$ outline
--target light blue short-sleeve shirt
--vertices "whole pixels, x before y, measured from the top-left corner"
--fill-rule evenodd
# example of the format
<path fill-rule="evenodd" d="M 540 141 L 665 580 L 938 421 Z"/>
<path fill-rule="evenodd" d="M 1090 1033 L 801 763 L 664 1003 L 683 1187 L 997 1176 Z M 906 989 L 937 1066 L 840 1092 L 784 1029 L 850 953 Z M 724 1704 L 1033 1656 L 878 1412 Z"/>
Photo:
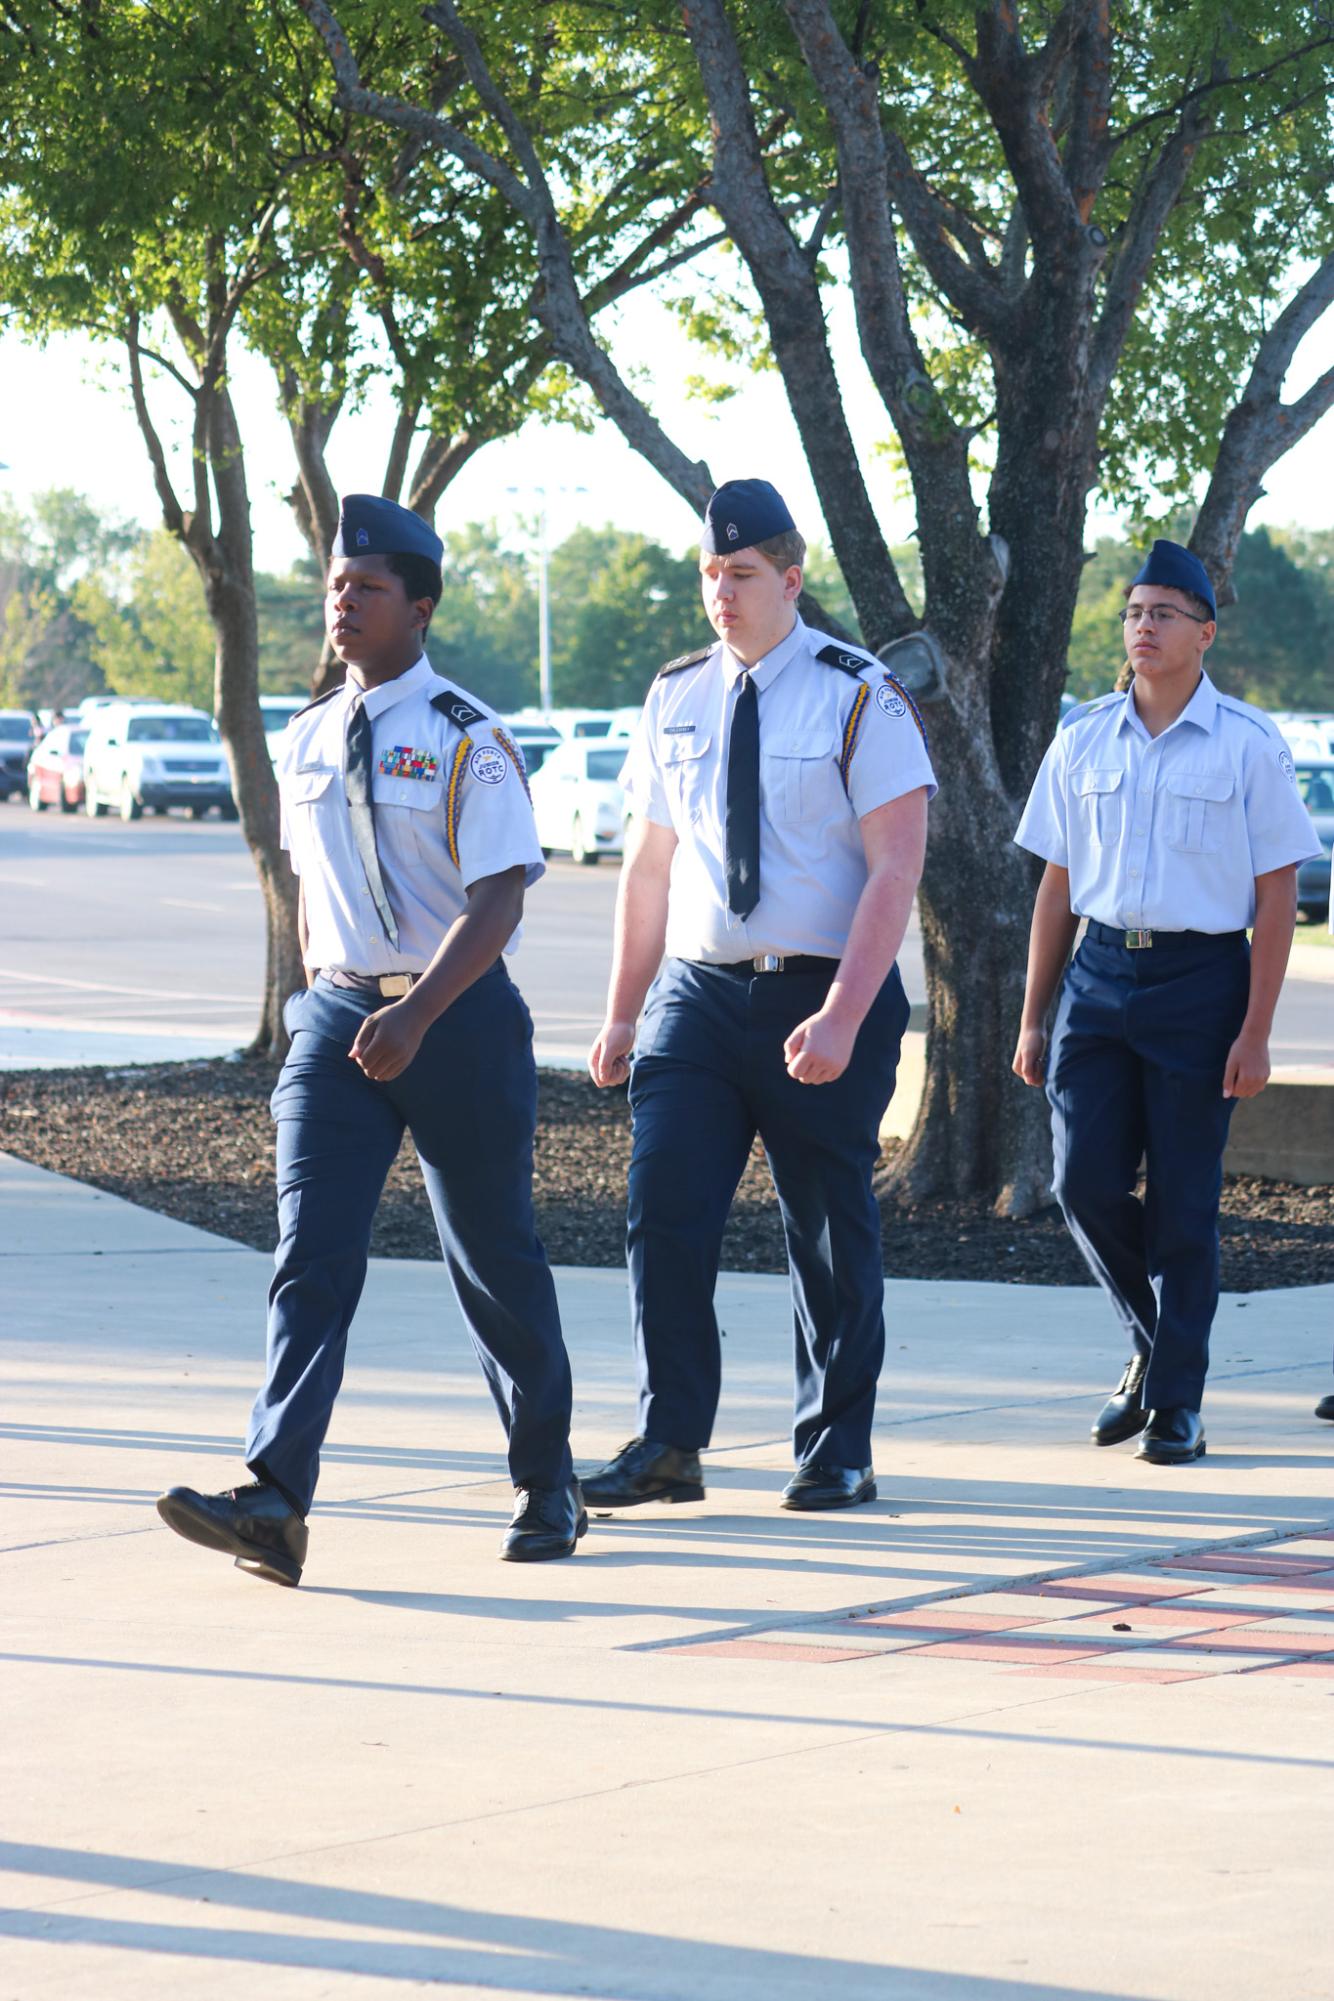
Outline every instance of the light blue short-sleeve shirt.
<path fill-rule="evenodd" d="M 466 906 L 468 888 L 480 879 L 522 865 L 528 886 L 545 873 L 520 752 L 495 712 L 435 674 L 425 656 L 397 679 L 363 692 L 349 679 L 335 694 L 295 716 L 284 733 L 277 762 L 282 843 L 302 881 L 308 936 L 306 959 L 310 966 L 374 975 L 425 971 L 447 931 Z M 344 782 L 349 711 L 360 700 L 372 722 L 372 805 L 378 863 L 400 938 L 396 949 L 382 927 L 353 838 Z M 432 706 L 436 696 L 446 696 L 456 714 Z M 517 928 L 504 950 L 515 951 L 521 932 Z"/>
<path fill-rule="evenodd" d="M 677 833 L 671 872 L 666 947 L 669 956 L 726 964 L 766 953 L 840 958 L 868 872 L 858 823 L 867 813 L 921 787 L 933 796 L 937 786 L 920 725 L 898 686 L 874 656 L 834 641 L 797 620 L 789 635 L 750 669 L 721 642 L 677 671 L 661 674 L 650 690 L 620 779 L 633 811 Z M 730 731 L 741 676 L 749 671 L 758 690 L 761 776 L 760 899 L 749 917 L 728 910 L 725 868 L 725 794 Z M 838 651 L 842 666 L 816 657 L 826 648 Z"/>
<path fill-rule="evenodd" d="M 1149 736 L 1129 691 L 1092 702 L 1069 715 L 1043 759 L 1014 839 L 1018 845 L 1069 871 L 1072 912 L 1117 928 L 1227 932 L 1250 927 L 1255 917 L 1255 877 L 1314 857 L 1322 850 L 1297 790 L 1291 754 L 1276 727 L 1262 711 L 1216 690 L 1206 673 L 1180 716 L 1157 737 Z"/>

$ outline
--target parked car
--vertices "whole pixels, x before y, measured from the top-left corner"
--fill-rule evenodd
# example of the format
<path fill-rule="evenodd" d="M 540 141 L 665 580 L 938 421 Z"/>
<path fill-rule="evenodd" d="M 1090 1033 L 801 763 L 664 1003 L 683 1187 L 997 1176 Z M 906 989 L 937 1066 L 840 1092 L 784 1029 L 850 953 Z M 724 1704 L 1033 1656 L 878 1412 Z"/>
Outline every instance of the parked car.
<path fill-rule="evenodd" d="M 1299 866 L 1297 874 L 1298 911 L 1314 920 L 1325 919 L 1330 907 L 1331 877 L 1331 851 L 1334 847 L 1334 756 L 1318 758 L 1299 757 L 1294 759 L 1296 784 L 1311 816 L 1323 850 L 1322 855 Z"/>
<path fill-rule="evenodd" d="M 539 841 L 545 853 L 567 850 L 577 862 L 594 866 L 603 854 L 619 854 L 623 851 L 625 803 L 618 779 L 627 751 L 623 741 L 611 745 L 575 738 L 553 749 L 532 781 L 531 788 Z"/>
<path fill-rule="evenodd" d="M 1321 759 L 1334 756 L 1334 715 L 1314 712 L 1274 712 L 1271 717 L 1285 738 L 1294 757 Z"/>
<path fill-rule="evenodd" d="M 565 740 L 605 738 L 610 732 L 612 717 L 611 710 L 563 708 L 549 710 L 544 719 L 555 726 Z"/>
<path fill-rule="evenodd" d="M 514 717 L 506 721 L 504 725 L 521 752 L 529 778 L 539 769 L 549 754 L 564 741 L 560 731 L 550 724 L 521 717 Z"/>
<path fill-rule="evenodd" d="M 84 801 L 83 752 L 88 730 L 75 724 L 61 723 L 49 730 L 32 754 L 28 767 L 28 800 L 33 811 L 38 812 L 53 804 L 68 813 L 75 812 Z"/>
<path fill-rule="evenodd" d="M 310 704 L 311 698 L 307 692 L 288 695 L 260 695 L 259 704 L 268 749 L 272 761 L 276 764 L 279 745 L 286 727 L 293 715 Z"/>
<path fill-rule="evenodd" d="M 25 710 L 0 710 L 0 799 L 6 799 L 15 793 L 23 793 L 27 786 L 27 768 L 30 754 L 40 734 L 35 715 Z"/>
<path fill-rule="evenodd" d="M 224 819 L 237 818 L 228 768 L 213 721 L 203 711 L 179 705 L 114 703 L 95 710 L 84 750 L 85 812 L 98 818 L 114 806 L 124 820 L 138 819 L 146 807 L 158 811 L 185 805 L 197 819 L 216 806 Z"/>

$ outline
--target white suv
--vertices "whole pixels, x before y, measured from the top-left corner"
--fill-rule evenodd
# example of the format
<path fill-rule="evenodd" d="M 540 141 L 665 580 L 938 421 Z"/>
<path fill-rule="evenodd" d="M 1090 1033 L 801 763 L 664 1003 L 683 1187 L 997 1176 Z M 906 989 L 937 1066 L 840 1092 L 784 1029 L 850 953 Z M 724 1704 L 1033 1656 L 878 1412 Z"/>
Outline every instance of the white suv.
<path fill-rule="evenodd" d="M 84 751 L 85 811 L 98 818 L 114 807 L 125 821 L 138 819 L 146 806 L 161 812 L 172 806 L 187 806 L 197 819 L 215 805 L 224 819 L 237 818 L 226 760 L 213 722 L 206 713 L 188 706 L 113 702 L 94 710 Z"/>

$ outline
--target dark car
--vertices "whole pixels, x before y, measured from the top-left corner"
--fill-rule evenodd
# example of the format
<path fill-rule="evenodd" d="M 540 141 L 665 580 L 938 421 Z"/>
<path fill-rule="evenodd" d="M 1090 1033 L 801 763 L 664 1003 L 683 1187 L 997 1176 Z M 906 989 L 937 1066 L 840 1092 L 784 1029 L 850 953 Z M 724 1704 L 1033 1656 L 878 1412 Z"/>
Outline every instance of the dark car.
<path fill-rule="evenodd" d="M 36 717 L 29 712 L 18 710 L 0 710 L 0 799 L 7 799 L 15 793 L 26 794 L 28 760 L 40 733 Z"/>
<path fill-rule="evenodd" d="M 1295 777 L 1298 789 L 1311 817 L 1323 851 L 1322 856 L 1300 865 L 1297 874 L 1298 911 L 1314 920 L 1323 920 L 1329 911 L 1331 883 L 1331 850 L 1334 846 L 1334 759 L 1299 756 L 1294 759 Z"/>

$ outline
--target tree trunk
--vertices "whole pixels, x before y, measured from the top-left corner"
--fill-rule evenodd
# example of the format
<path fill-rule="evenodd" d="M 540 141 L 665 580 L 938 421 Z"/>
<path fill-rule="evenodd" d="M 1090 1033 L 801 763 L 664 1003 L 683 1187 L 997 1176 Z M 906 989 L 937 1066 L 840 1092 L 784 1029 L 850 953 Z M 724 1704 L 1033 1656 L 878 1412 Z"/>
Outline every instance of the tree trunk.
<path fill-rule="evenodd" d="M 286 998 L 304 984 L 297 933 L 297 880 L 280 845 L 278 789 L 259 710 L 259 649 L 251 525 L 241 440 L 228 392 L 204 387 L 199 393 L 208 399 L 207 448 L 218 506 L 218 529 L 203 548 L 191 548 L 204 579 L 206 599 L 215 634 L 215 705 L 241 825 L 260 883 L 265 906 L 266 960 L 259 1023 L 248 1053 L 281 1058 L 289 1045 L 281 1014 Z"/>
<path fill-rule="evenodd" d="M 886 1191 L 908 1201 L 948 1195 L 997 1194 L 999 1212 L 1022 1217 L 1050 1202 L 1050 1144 L 1045 1100 L 1009 1072 L 1024 992 L 1029 914 L 1038 873 L 1032 859 L 1012 844 L 1020 808 L 999 775 L 988 729 L 974 727 L 969 703 L 945 700 L 924 709 L 941 789 L 931 808 L 931 834 L 919 898 L 928 1005 L 926 1078 L 917 1121 L 892 1171 L 885 1178 Z M 962 683 L 962 671 L 949 663 L 950 685 Z"/>

